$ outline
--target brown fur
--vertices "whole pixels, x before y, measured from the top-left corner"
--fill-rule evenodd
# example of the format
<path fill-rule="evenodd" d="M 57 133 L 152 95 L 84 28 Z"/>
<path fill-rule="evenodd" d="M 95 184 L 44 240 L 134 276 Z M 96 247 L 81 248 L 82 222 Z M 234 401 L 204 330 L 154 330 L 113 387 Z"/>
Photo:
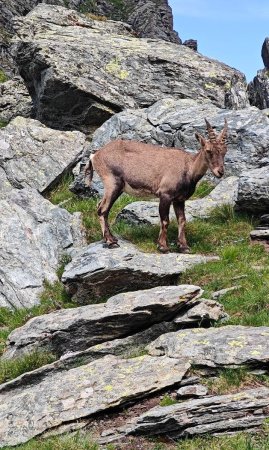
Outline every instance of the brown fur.
<path fill-rule="evenodd" d="M 158 241 L 160 250 L 164 252 L 168 251 L 167 240 L 167 230 L 169 223 L 169 213 L 171 202 L 173 204 L 179 227 L 178 238 L 178 245 L 181 252 L 189 251 L 185 236 L 185 216 L 184 211 L 185 201 L 193 194 L 196 184 L 206 172 L 209 167 L 215 175 L 220 178 L 224 172 L 224 157 L 226 149 L 227 121 L 222 132 L 217 136 L 208 122 L 206 121 L 209 140 L 196 133 L 197 138 L 201 145 L 200 151 L 195 155 L 189 153 L 182 149 L 166 148 L 130 140 L 117 140 L 109 143 L 94 154 L 86 167 L 85 174 L 90 182 L 92 177 L 92 169 L 96 170 L 103 181 L 105 190 L 104 196 L 98 207 L 98 213 L 102 229 L 103 237 L 108 245 L 117 244 L 117 239 L 111 234 L 108 224 L 108 214 L 115 200 L 124 192 L 141 195 L 149 195 L 159 197 L 160 201 L 159 210 L 161 222 L 161 227 Z"/>

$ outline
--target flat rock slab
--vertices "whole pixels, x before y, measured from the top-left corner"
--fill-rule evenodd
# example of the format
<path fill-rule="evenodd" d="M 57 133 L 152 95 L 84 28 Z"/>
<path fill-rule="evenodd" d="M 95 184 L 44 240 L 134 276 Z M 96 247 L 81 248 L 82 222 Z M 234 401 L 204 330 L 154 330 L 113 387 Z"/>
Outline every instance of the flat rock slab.
<path fill-rule="evenodd" d="M 203 329 L 203 328 L 191 329 L 175 332 L 165 334 L 161 336 L 147 347 L 151 355 L 167 355 L 173 358 L 183 358 L 188 357 L 192 364 L 197 366 L 218 368 L 223 367 L 251 366 L 262 366 L 268 364 L 269 360 L 269 327 L 258 327 L 236 326 L 229 325 L 218 328 Z"/>
<path fill-rule="evenodd" d="M 17 37 L 14 49 L 15 60 L 34 100 L 38 118 L 50 126 L 61 127 L 80 127 L 84 125 L 99 125 L 114 114 L 128 107 L 135 108 L 149 106 L 157 100 L 169 95 L 180 98 L 208 99 L 222 108 L 243 108 L 249 104 L 246 89 L 246 80 L 242 73 L 220 62 L 205 57 L 187 47 L 159 40 L 134 37 L 130 26 L 119 22 L 105 21 L 95 21 L 74 11 L 60 7 L 42 4 L 38 6 L 25 17 L 17 18 L 16 23 Z"/>
<path fill-rule="evenodd" d="M 209 257 L 200 255 L 170 254 L 156 254 L 144 253 L 140 251 L 133 245 L 124 241 L 119 241 L 120 247 L 111 249 L 104 247 L 102 242 L 94 243 L 87 247 L 75 257 L 66 267 L 62 277 L 62 280 L 65 285 L 68 292 L 80 303 L 89 303 L 93 299 L 103 298 L 120 292 L 137 290 L 142 288 L 144 289 L 162 285 L 172 285 L 177 284 L 180 274 L 197 264 L 218 259 L 215 257 Z"/>
<path fill-rule="evenodd" d="M 0 196 L 3 196 L 8 189 L 17 188 L 29 187 L 37 189 L 41 193 L 51 187 L 65 173 L 69 170 L 76 164 L 86 147 L 86 136 L 79 132 L 66 132 L 50 129 L 36 120 L 21 117 L 17 117 L 4 128 L 0 129 L 0 158 L 1 178 Z"/>
<path fill-rule="evenodd" d="M 128 425 L 117 430 L 109 436 L 100 439 L 100 443 L 115 441 L 127 435 L 144 435 L 148 436 L 159 435 L 167 435 L 172 438 L 176 439 L 204 435 L 240 432 L 245 430 L 250 431 L 256 430 L 263 425 L 265 420 L 269 417 L 269 388 L 263 387 L 256 389 L 251 389 L 232 394 L 215 396 L 211 396 L 207 398 L 184 401 L 167 407 L 156 407 L 150 410 Z"/>
<path fill-rule="evenodd" d="M 269 156 L 266 157 L 268 158 L 264 158 L 263 165 L 265 167 L 256 168 L 242 173 L 240 179 L 239 179 L 238 196 L 236 203 L 237 208 L 257 215 L 268 212 L 269 206 L 269 173 L 268 169 L 269 163 Z"/>
<path fill-rule="evenodd" d="M 199 199 L 186 201 L 185 206 L 185 212 L 187 221 L 191 221 L 197 218 L 208 218 L 215 207 L 226 204 L 235 205 L 235 201 L 237 197 L 238 185 L 238 178 L 233 176 L 234 177 L 229 177 L 221 181 L 210 194 L 203 198 Z M 137 225 L 139 224 L 156 225 L 160 223 L 159 210 L 159 202 L 139 201 L 128 204 L 118 215 L 116 220 L 123 220 L 128 223 Z M 170 209 L 170 218 L 176 220 L 173 208 Z"/>
<path fill-rule="evenodd" d="M 0 121 L 8 122 L 18 116 L 30 117 L 33 111 L 33 107 L 32 100 L 26 87 L 21 77 L 15 77 L 12 79 L 0 84 Z"/>
<path fill-rule="evenodd" d="M 19 386 L 11 390 L 4 390 L 0 395 L 0 446 L 17 445 L 27 441 L 51 429 L 55 429 L 63 424 L 73 422 L 119 405 L 124 405 L 133 399 L 137 399 L 179 383 L 189 368 L 189 363 L 166 357 L 156 357 L 144 356 L 127 360 L 116 358 L 112 356 L 107 356 L 87 365 L 61 372 L 49 372 L 46 377 L 25 386 Z"/>
<path fill-rule="evenodd" d="M 79 248 L 85 244 L 82 231 L 82 226 L 79 213 L 72 215 L 65 210 L 53 205 L 39 194 L 35 189 L 25 188 L 8 190 L 4 199 L 0 199 L 0 221 L 1 237 L 0 260 L 0 307 L 17 308 L 27 308 L 39 303 L 39 298 L 45 280 L 52 283 L 58 280 L 56 273 L 62 256 L 76 247 Z"/>
<path fill-rule="evenodd" d="M 155 323 L 171 320 L 177 317 L 180 312 L 185 313 L 196 304 L 195 299 L 201 295 L 202 291 L 198 286 L 183 285 L 181 286 L 171 286 L 159 287 L 143 291 L 129 292 L 111 297 L 105 304 L 91 305 L 77 308 L 65 309 L 33 318 L 23 326 L 13 331 L 8 338 L 8 347 L 4 357 L 9 358 L 16 357 L 39 348 L 46 348 L 59 356 L 71 351 L 84 350 L 96 344 L 130 335 L 144 328 L 148 328 Z"/>

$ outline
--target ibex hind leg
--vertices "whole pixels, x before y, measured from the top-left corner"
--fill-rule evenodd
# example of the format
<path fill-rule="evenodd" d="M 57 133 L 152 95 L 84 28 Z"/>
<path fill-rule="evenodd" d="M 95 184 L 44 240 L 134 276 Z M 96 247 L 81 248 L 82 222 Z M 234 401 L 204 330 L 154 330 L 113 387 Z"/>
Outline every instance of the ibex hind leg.
<path fill-rule="evenodd" d="M 164 253 L 168 253 L 170 251 L 169 250 L 167 242 L 167 232 L 169 224 L 169 213 L 170 209 L 171 201 L 170 197 L 166 195 L 162 195 L 161 197 L 160 195 L 159 212 L 161 225 L 160 230 L 158 241 L 158 248 L 160 252 Z"/>
<path fill-rule="evenodd" d="M 179 252 L 182 253 L 190 253 L 190 249 L 187 243 L 185 233 L 185 226 L 186 222 L 185 211 L 185 202 L 179 201 L 174 201 L 173 204 L 174 209 L 178 224 L 178 238 L 177 243 Z"/>
<path fill-rule="evenodd" d="M 103 197 L 98 206 L 97 212 L 98 214 L 103 236 L 104 241 L 107 246 L 110 247 L 118 246 L 118 241 L 116 237 L 112 234 L 109 227 L 108 220 L 110 210 L 114 203 L 121 194 L 122 192 L 122 183 L 121 183 L 113 178 L 111 178 L 104 181 L 105 189 L 104 197 Z"/>

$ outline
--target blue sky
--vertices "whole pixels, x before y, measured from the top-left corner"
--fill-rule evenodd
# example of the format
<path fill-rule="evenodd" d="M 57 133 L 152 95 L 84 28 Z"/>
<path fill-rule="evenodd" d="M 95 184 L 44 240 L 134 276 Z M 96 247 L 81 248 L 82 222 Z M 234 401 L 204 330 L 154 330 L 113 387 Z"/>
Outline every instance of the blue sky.
<path fill-rule="evenodd" d="M 269 0 L 227 0 L 223 1 L 217 0 L 169 0 L 169 3 L 173 10 L 174 20 L 174 27 L 183 41 L 192 38 L 198 40 L 198 51 L 204 55 L 218 60 L 238 69 L 246 75 L 248 81 L 251 81 L 256 74 L 258 70 L 264 67 L 261 55 L 261 48 L 265 37 L 269 36 Z"/>

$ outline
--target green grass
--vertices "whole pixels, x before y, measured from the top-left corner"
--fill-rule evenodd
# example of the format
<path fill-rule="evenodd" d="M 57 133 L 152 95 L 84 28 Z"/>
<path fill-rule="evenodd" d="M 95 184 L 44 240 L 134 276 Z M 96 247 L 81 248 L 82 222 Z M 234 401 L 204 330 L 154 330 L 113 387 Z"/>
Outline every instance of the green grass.
<path fill-rule="evenodd" d="M 3 128 L 7 126 L 8 122 L 6 121 L 0 120 L 0 128 Z"/>
<path fill-rule="evenodd" d="M 5 73 L 1 68 L 0 71 L 0 83 L 6 82 L 8 79 L 7 75 Z"/>
<path fill-rule="evenodd" d="M 194 193 L 191 199 L 203 198 L 209 194 L 214 188 L 215 187 L 212 182 L 201 180 L 197 185 Z"/>
<path fill-rule="evenodd" d="M 34 439 L 25 444 L 14 447 L 4 447 L 5 450 L 13 450 L 17 449 L 24 450 L 99 450 L 99 446 L 93 442 L 89 435 L 86 435 L 77 433 L 72 435 L 65 435 L 57 437 L 50 438 L 45 440 L 38 439 Z"/>
<path fill-rule="evenodd" d="M 172 405 L 178 403 L 177 400 L 176 400 L 172 398 L 168 395 L 166 395 L 168 394 L 164 395 L 159 404 L 160 404 L 161 407 L 164 407 Z"/>
<path fill-rule="evenodd" d="M 253 436 L 244 434 L 237 434 L 239 435 L 228 437 L 230 436 L 216 437 L 209 437 L 190 439 L 181 442 L 174 448 L 177 450 L 269 450 L 269 436 L 264 434 L 258 435 Z"/>
<path fill-rule="evenodd" d="M 237 391 L 260 386 L 269 386 L 269 377 L 266 375 L 256 375 L 249 373 L 246 368 L 225 368 L 220 371 L 219 375 L 215 378 L 203 378 L 201 382 L 209 388 L 210 394 L 218 395 L 227 394 Z"/>
<path fill-rule="evenodd" d="M 47 364 L 51 363 L 57 359 L 52 353 L 46 352 L 37 351 L 32 353 L 31 353 L 19 358 L 17 358 L 10 360 L 0 360 L 0 384 L 13 379 L 24 373 L 34 370 Z"/>

